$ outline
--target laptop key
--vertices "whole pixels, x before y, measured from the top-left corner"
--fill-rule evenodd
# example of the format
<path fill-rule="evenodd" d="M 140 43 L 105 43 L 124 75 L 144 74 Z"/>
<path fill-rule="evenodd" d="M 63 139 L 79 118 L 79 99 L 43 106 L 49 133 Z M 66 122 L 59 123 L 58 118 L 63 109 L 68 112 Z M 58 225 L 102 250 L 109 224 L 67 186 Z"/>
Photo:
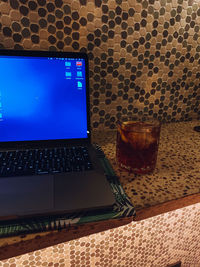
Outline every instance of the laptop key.
<path fill-rule="evenodd" d="M 73 167 L 73 171 L 79 172 L 77 171 L 82 171 L 82 167 L 78 165 Z"/>
<path fill-rule="evenodd" d="M 54 169 L 56 170 L 52 170 L 52 173 L 60 173 L 62 171 L 58 170 Z"/>
<path fill-rule="evenodd" d="M 91 163 L 87 163 L 86 165 L 85 163 L 85 170 L 92 170 L 93 168 Z"/>
<path fill-rule="evenodd" d="M 49 172 L 47 171 L 41 171 L 43 170 L 39 171 L 36 173 L 41 175 L 42 174 L 49 174 Z"/>

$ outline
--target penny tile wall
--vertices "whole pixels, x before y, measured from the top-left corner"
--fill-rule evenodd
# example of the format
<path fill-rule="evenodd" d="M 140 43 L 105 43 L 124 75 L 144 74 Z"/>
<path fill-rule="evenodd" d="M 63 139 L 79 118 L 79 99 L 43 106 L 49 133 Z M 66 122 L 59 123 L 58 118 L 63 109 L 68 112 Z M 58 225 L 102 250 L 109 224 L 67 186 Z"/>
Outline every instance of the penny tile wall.
<path fill-rule="evenodd" d="M 15 49 L 28 49 L 78 51 L 88 52 L 90 63 L 91 111 L 93 128 L 115 128 L 115 121 L 122 115 L 137 115 L 147 114 L 152 117 L 156 117 L 163 121 L 187 120 L 199 117 L 200 88 L 199 84 L 200 72 L 199 66 L 200 60 L 200 0 L 87 0 L 57 0 L 53 1 L 39 0 L 1 0 L 0 5 L 0 48 Z"/>
<path fill-rule="evenodd" d="M 163 267 L 167 267 L 167 265 L 181 261 L 183 267 L 200 267 L 200 203 L 174 211 L 138 222 L 133 222 L 127 225 L 64 243 L 17 257 L 2 261 L 0 261 L 0 267 L 22 267 L 39 266 L 74 267 Z"/>

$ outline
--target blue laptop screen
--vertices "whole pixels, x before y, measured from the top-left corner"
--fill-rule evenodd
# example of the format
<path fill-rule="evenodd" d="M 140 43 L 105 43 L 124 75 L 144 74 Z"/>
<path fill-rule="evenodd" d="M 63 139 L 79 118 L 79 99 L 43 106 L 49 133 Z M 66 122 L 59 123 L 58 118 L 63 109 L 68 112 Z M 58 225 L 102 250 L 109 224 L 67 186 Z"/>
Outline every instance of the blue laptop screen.
<path fill-rule="evenodd" d="M 62 58 L 18 56 L 5 56 L 0 56 L 0 142 L 13 141 L 53 140 L 63 139 L 87 138 L 87 115 L 86 92 L 86 83 L 85 60 L 80 58 Z"/>

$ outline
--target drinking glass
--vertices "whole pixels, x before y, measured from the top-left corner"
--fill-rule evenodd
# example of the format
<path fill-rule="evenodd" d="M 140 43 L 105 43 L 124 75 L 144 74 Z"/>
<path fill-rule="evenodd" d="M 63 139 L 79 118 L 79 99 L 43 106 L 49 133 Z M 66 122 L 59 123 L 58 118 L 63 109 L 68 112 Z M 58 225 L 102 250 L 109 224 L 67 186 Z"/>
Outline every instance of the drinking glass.
<path fill-rule="evenodd" d="M 117 134 L 116 159 L 117 158 L 118 165 L 122 168 L 134 173 L 141 174 L 153 173 L 156 165 L 160 133 L 161 125 L 159 121 L 152 119 L 145 118 L 141 119 L 134 119 L 136 118 L 123 121 L 118 123 Z"/>

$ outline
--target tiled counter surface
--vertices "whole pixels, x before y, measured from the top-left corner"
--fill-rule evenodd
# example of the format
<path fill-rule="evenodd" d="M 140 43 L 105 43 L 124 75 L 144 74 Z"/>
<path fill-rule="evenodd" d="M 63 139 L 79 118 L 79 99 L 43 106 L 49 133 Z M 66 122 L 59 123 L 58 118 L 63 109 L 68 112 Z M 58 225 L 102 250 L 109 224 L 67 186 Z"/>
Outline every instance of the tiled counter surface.
<path fill-rule="evenodd" d="M 197 125 L 200 125 L 200 121 L 191 121 L 187 122 L 169 123 L 162 125 L 159 148 L 156 168 L 153 174 L 149 175 L 135 175 L 122 171 L 117 167 L 115 155 L 116 145 L 116 132 L 112 131 L 104 132 L 94 132 L 93 139 L 101 146 L 119 178 L 124 189 L 134 205 L 137 211 L 149 207 L 162 204 L 172 200 L 177 200 L 200 192 L 200 132 L 196 132 L 192 129 Z"/>
<path fill-rule="evenodd" d="M 200 124 L 197 120 L 190 122 L 185 122 L 165 124 L 162 127 L 159 149 L 157 165 L 155 172 L 150 175 L 142 175 L 144 176 L 130 174 L 126 172 L 122 172 L 118 169 L 115 158 L 116 136 L 116 131 L 95 132 L 92 139 L 102 147 L 107 157 L 110 161 L 116 173 L 120 178 L 120 182 L 134 205 L 138 214 L 142 214 L 150 208 L 154 207 L 157 213 L 151 211 L 147 217 L 192 204 L 200 201 L 199 193 L 200 189 L 200 133 L 194 132 L 193 127 Z M 0 259 L 7 258 L 3 255 L 19 255 L 33 250 L 42 248 L 80 237 L 86 235 L 121 225 L 129 222 L 130 219 L 118 223 L 106 221 L 105 222 L 73 227 L 70 232 L 65 230 L 60 232 L 32 234 L 26 236 L 22 236 L 0 239 L 1 255 Z M 170 203 L 170 208 L 163 209 L 166 203 Z M 16 253 L 9 252 L 16 249 Z M 181 205 L 176 204 L 181 200 Z"/>

